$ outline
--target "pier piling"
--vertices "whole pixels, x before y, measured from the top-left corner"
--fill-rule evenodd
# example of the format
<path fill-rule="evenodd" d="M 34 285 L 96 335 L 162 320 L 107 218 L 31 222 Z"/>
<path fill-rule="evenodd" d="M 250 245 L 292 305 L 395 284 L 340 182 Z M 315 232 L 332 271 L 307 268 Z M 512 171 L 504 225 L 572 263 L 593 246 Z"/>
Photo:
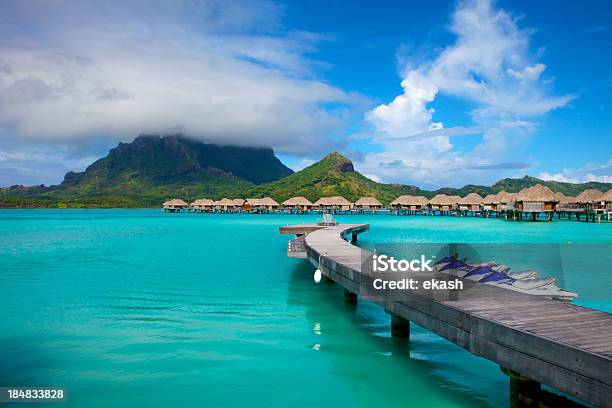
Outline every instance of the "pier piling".
<path fill-rule="evenodd" d="M 353 305 L 356 305 L 357 303 L 357 294 L 350 291 L 351 290 L 345 289 L 344 290 L 344 299 L 345 303 Z"/>
<path fill-rule="evenodd" d="M 392 313 L 391 316 L 391 333 L 392 337 L 403 338 L 409 338 L 410 334 L 410 328 L 409 321 L 400 316 Z"/>
<path fill-rule="evenodd" d="M 510 383 L 510 401 L 509 408 L 523 408 L 540 407 L 539 399 L 541 390 L 541 385 L 540 383 L 504 367 L 501 367 L 502 371 L 509 377 Z"/>

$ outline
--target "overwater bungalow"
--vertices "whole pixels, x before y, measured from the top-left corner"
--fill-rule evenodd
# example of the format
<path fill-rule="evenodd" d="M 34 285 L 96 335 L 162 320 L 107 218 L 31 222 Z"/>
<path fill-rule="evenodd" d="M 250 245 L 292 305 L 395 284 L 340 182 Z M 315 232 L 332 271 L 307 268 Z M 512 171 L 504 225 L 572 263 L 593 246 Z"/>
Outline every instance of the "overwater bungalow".
<path fill-rule="evenodd" d="M 415 214 L 418 212 L 426 212 L 428 208 L 429 199 L 423 196 L 402 195 L 400 196 L 390 203 L 391 208 L 399 214 Z"/>
<path fill-rule="evenodd" d="M 267 211 L 275 211 L 279 209 L 280 208 L 280 204 L 270 197 L 265 197 L 260 200 L 260 205 Z"/>
<path fill-rule="evenodd" d="M 257 212 L 257 211 L 262 209 L 263 205 L 261 203 L 260 205 L 261 198 L 248 198 L 243 205 L 243 210 L 250 212 Z"/>
<path fill-rule="evenodd" d="M 493 213 L 497 213 L 497 206 L 500 204 L 499 199 L 497 194 L 489 194 L 482 199 L 482 207 L 483 215 L 486 217 L 492 214 Z"/>
<path fill-rule="evenodd" d="M 237 199 L 232 199 L 232 201 L 234 205 L 234 209 L 237 211 L 239 211 L 243 210 L 244 205 L 246 202 L 246 200 L 241 198 L 235 198 Z"/>
<path fill-rule="evenodd" d="M 266 213 L 272 211 L 278 210 L 280 206 L 276 201 L 269 197 L 265 197 L 263 198 L 251 198 L 246 200 L 245 209 L 258 213 Z"/>
<path fill-rule="evenodd" d="M 214 201 L 211 199 L 202 198 L 204 199 L 197 199 L 192 202 L 189 207 L 192 211 L 197 212 L 205 212 L 212 211 L 214 207 Z"/>
<path fill-rule="evenodd" d="M 610 189 L 597 199 L 594 204 L 594 212 L 597 217 L 598 221 L 600 221 L 602 216 L 606 216 L 608 221 L 610 221 L 612 213 L 612 189 Z"/>
<path fill-rule="evenodd" d="M 604 193 L 597 189 L 588 189 L 577 195 L 576 199 L 580 204 L 584 205 L 587 210 L 592 210 L 595 202 L 601 197 L 602 197 Z"/>
<path fill-rule="evenodd" d="M 302 213 L 307 212 L 312 209 L 313 205 L 311 201 L 306 198 L 302 196 L 293 197 L 285 200 L 282 204 L 283 209 L 287 210 L 291 213 Z"/>
<path fill-rule="evenodd" d="M 603 196 L 604 193 L 599 190 L 595 189 L 587 189 L 575 197 L 577 202 L 583 211 L 582 212 L 585 216 L 585 221 L 595 221 L 595 212 L 594 210 L 595 204 L 599 198 Z M 577 217 L 579 220 L 580 216 Z"/>
<path fill-rule="evenodd" d="M 515 220 L 523 220 L 523 214 L 531 215 L 532 221 L 535 221 L 540 213 L 544 213 L 549 221 L 552 221 L 552 215 L 558 200 L 554 192 L 547 187 L 538 184 L 531 187 L 521 190 L 517 195 L 515 199 L 516 203 L 514 215 Z"/>
<path fill-rule="evenodd" d="M 433 216 L 437 211 L 439 215 L 449 214 L 454 208 L 456 203 L 460 197 L 456 196 L 449 196 L 445 194 L 438 194 L 430 200 L 428 204 Z"/>
<path fill-rule="evenodd" d="M 470 193 L 464 197 L 459 199 L 457 203 L 458 205 L 458 209 L 461 215 L 466 215 L 470 214 L 474 216 L 480 213 L 483 199 L 479 194 L 475 193 Z"/>
<path fill-rule="evenodd" d="M 394 211 L 400 211 L 408 208 L 407 199 L 412 196 L 407 195 L 403 195 L 396 198 L 392 201 L 390 202 L 389 207 Z"/>
<path fill-rule="evenodd" d="M 213 207 L 215 211 L 226 212 L 231 212 L 235 211 L 234 201 L 230 199 L 226 198 L 214 202 L 214 207 Z"/>
<path fill-rule="evenodd" d="M 556 192 L 555 195 L 558 200 L 558 202 L 555 208 L 559 219 L 566 218 L 570 219 L 573 214 L 581 212 L 582 210 L 578 201 L 576 197 L 565 196 L 562 192 Z"/>
<path fill-rule="evenodd" d="M 503 214 L 506 218 L 514 212 L 515 208 L 515 200 L 518 193 L 510 193 L 503 190 L 496 194 L 498 202 L 496 210 L 498 214 Z"/>
<path fill-rule="evenodd" d="M 322 197 L 316 201 L 313 205 L 314 209 L 324 212 L 349 212 L 353 204 L 345 198 L 341 196 L 333 196 L 331 197 Z"/>
<path fill-rule="evenodd" d="M 462 197 L 458 195 L 450 195 L 452 196 L 448 196 L 448 200 L 450 207 L 451 211 L 455 210 L 458 208 L 458 204 Z"/>
<path fill-rule="evenodd" d="M 167 212 L 180 212 L 184 210 L 188 209 L 189 205 L 184 201 L 180 199 L 170 199 L 172 200 L 165 201 L 162 206 L 164 211 Z"/>
<path fill-rule="evenodd" d="M 373 211 L 378 211 L 382 209 L 382 204 L 374 197 L 360 197 L 354 204 L 354 209 L 361 213 Z"/>

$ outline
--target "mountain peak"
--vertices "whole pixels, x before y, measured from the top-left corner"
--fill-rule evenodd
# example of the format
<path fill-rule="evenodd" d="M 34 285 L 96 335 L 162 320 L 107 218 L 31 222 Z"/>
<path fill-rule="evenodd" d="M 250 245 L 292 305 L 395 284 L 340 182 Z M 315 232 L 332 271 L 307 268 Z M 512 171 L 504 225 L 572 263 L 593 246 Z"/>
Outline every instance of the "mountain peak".
<path fill-rule="evenodd" d="M 354 167 L 351 161 L 347 158 L 339 153 L 334 151 L 323 158 L 319 163 L 324 165 L 341 173 L 345 173 L 354 172 Z"/>
<path fill-rule="evenodd" d="M 214 145 L 195 140 L 182 135 L 139 135 L 130 143 L 119 143 L 117 147 L 110 150 L 108 155 L 93 163 L 82 173 L 69 172 L 61 185 L 73 187 L 84 183 L 109 188 L 136 180 L 155 185 L 199 183 L 229 183 L 238 179 L 247 182 L 258 184 L 278 180 L 294 172 L 281 163 L 270 148 L 262 148 Z"/>

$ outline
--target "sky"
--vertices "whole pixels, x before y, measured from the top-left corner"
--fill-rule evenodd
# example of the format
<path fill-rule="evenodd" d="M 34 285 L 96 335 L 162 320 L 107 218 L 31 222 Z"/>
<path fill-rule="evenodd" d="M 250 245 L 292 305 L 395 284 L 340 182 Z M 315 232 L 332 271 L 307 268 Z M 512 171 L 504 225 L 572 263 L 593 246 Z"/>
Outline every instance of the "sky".
<path fill-rule="evenodd" d="M 130 1 L 4 0 L 0 3 L 0 186 L 60 183 L 66 171 L 80 171 L 121 141 L 128 142 L 140 134 L 181 134 L 213 144 L 272 147 L 283 162 L 297 171 L 335 150 L 350 158 L 358 171 L 379 182 L 409 184 L 427 188 L 493 183 L 502 178 L 529 175 L 548 180 L 577 182 L 594 181 L 612 182 L 612 4 L 604 1 L 565 1 L 551 2 L 478 0 L 411 2 L 389 1 L 298 1 L 134 0 Z"/>

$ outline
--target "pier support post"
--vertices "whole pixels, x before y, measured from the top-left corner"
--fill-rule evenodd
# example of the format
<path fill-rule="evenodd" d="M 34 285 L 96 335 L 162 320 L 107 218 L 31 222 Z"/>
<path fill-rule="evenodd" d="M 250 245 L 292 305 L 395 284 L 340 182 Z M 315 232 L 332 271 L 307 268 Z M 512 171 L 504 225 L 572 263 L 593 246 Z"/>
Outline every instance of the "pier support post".
<path fill-rule="evenodd" d="M 409 321 L 393 313 L 391 315 L 391 333 L 392 337 L 405 338 L 409 338 L 410 334 L 410 328 Z"/>
<path fill-rule="evenodd" d="M 356 305 L 357 303 L 357 294 L 352 292 L 347 289 L 344 289 L 344 299 L 345 303 L 353 305 Z"/>
<path fill-rule="evenodd" d="M 352 233 L 351 238 L 351 243 L 355 244 L 356 242 L 357 244 L 357 238 L 358 234 L 354 233 Z"/>
<path fill-rule="evenodd" d="M 504 367 L 500 367 L 502 371 L 507 374 L 510 380 L 510 401 L 509 408 L 524 408 L 539 407 L 539 402 L 541 389 L 541 385 L 540 383 L 522 375 Z"/>

